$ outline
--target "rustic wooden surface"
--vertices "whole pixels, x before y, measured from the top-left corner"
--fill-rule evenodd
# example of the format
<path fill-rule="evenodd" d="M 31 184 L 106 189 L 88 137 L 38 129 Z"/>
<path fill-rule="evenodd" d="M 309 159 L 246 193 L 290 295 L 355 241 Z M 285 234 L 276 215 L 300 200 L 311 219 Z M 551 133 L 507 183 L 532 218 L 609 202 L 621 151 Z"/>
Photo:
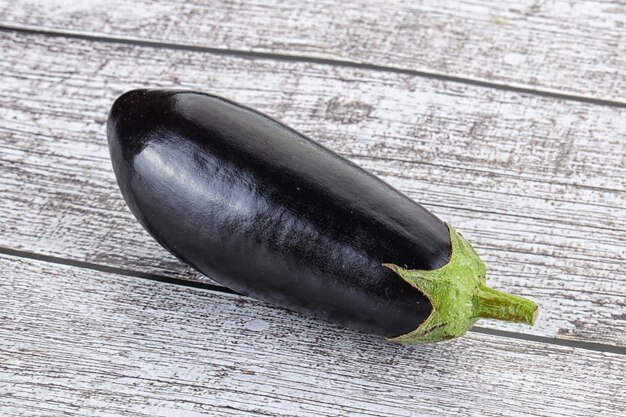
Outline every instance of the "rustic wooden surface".
<path fill-rule="evenodd" d="M 562 94 L 580 98 L 623 102 L 626 89 L 626 4 L 620 1 L 520 0 L 512 2 L 495 2 L 487 0 L 457 1 L 436 1 L 356 0 L 347 2 L 327 0 L 310 1 L 250 0 L 191 2 L 184 0 L 142 0 L 131 3 L 121 0 L 103 2 L 98 0 L 0 0 L 0 22 L 12 26 L 138 40 L 145 40 L 233 51 L 245 51 L 299 58 L 306 57 L 380 66 L 392 71 L 407 70 L 430 76 L 462 78 L 464 82 L 474 81 Z"/>
<path fill-rule="evenodd" d="M 3 292 L 10 291 L 15 295 L 3 301 L 0 331 L 3 347 L 0 353 L 0 380 L 8 390 L 0 393 L 0 407 L 4 414 L 60 416 L 69 414 L 94 415 L 201 415 L 386 416 L 457 416 L 469 413 L 484 416 L 510 415 L 519 416 L 556 416 L 622 416 L 620 406 L 626 403 L 626 356 L 485 335 L 472 334 L 454 342 L 416 348 L 390 344 L 378 338 L 343 329 L 278 309 L 248 298 L 44 262 L 0 256 L 0 267 L 7 271 L 0 285 Z M 33 399 L 33 391 L 42 395 Z"/>
<path fill-rule="evenodd" d="M 280 118 L 379 175 L 427 206 L 468 235 L 488 261 L 493 286 L 536 298 L 543 308 L 536 328 L 500 323 L 482 323 L 495 328 L 626 346 L 626 321 L 618 319 L 626 307 L 626 287 L 615 276 L 623 272 L 623 255 L 626 250 L 626 167 L 623 161 L 626 154 L 624 109 L 609 108 L 408 76 L 321 65 L 215 56 L 202 52 L 175 51 L 8 33 L 0 45 L 5 60 L 0 66 L 7 80 L 0 87 L 0 101 L 10 112 L 0 124 L 4 149 L 10 150 L 1 169 L 8 197 L 0 207 L 8 230 L 0 239 L 0 245 L 11 246 L 19 236 L 17 249 L 156 274 L 199 278 L 172 258 L 143 231 L 126 208 L 111 172 L 104 131 L 105 117 L 111 102 L 118 93 L 138 85 L 175 86 L 179 79 L 184 87 L 210 90 L 250 104 Z M 17 66 L 21 72 L 9 74 Z"/>
<path fill-rule="evenodd" d="M 332 415 L 624 415 L 626 385 L 626 112 L 624 66 L 624 5 L 614 2 L 510 4 L 493 7 L 484 2 L 385 3 L 388 13 L 377 19 L 368 6 L 325 3 L 314 21 L 311 4 L 222 2 L 206 7 L 196 3 L 165 1 L 136 3 L 0 1 L 0 245 L 0 287 L 0 415 Z M 542 311 L 535 328 L 485 321 L 461 340 L 431 347 L 403 348 L 224 292 L 223 288 L 177 262 L 146 235 L 124 205 L 110 167 L 104 131 L 107 109 L 118 94 L 138 85 L 203 89 L 242 101 L 284 121 L 373 172 L 452 223 L 472 241 L 488 264 L 490 285 L 535 299 Z"/>

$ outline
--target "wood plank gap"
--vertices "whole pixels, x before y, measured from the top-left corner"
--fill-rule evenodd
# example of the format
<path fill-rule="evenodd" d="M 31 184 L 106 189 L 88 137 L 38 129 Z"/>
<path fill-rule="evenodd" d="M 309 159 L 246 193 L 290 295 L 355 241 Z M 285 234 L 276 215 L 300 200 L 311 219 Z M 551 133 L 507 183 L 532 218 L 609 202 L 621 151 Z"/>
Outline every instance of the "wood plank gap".
<path fill-rule="evenodd" d="M 127 269 L 96 264 L 89 262 L 75 260 L 2 247 L 0 247 L 0 254 L 62 265 L 75 267 L 124 276 L 143 279 L 205 290 L 246 297 L 226 287 L 195 281 L 191 281 L 155 274 L 146 273 Z M 615 346 L 597 343 L 555 338 L 487 328 L 475 326 L 469 330 L 473 332 L 507 338 L 538 342 L 567 347 L 622 355 L 626 355 L 626 347 Z"/>
<path fill-rule="evenodd" d="M 143 279 L 177 285 L 201 289 L 235 295 L 242 295 L 228 288 L 204 282 L 194 281 L 161 275 L 142 272 L 123 268 L 104 265 L 88 262 L 41 254 L 26 251 L 0 247 L 0 254 L 62 265 L 82 268 L 102 272 Z"/>
<path fill-rule="evenodd" d="M 155 41 L 130 37 L 95 35 L 79 31 L 40 29 L 33 27 L 2 24 L 0 28 L 0 32 L 16 32 L 25 34 L 86 40 L 95 42 L 133 45 L 152 48 L 181 50 L 256 59 L 268 59 L 280 61 L 303 62 L 332 66 L 336 66 L 383 72 L 388 72 L 439 80 L 493 89 L 533 95 L 560 100 L 566 100 L 611 107 L 626 108 L 626 102 L 597 98 L 588 96 L 564 93 L 545 89 L 535 89 L 508 84 L 495 83 L 482 80 L 448 75 L 433 72 L 413 70 L 381 65 L 361 63 L 347 60 L 311 57 L 305 56 L 208 47 L 182 44 L 169 42 Z"/>
<path fill-rule="evenodd" d="M 473 326 L 470 331 L 477 333 L 523 340 L 527 341 L 540 342 L 549 344 L 594 351 L 617 354 L 620 355 L 626 355 L 626 347 L 615 346 L 598 343 L 555 338 L 529 334 L 515 332 L 496 329 L 486 328 L 479 326 Z"/>

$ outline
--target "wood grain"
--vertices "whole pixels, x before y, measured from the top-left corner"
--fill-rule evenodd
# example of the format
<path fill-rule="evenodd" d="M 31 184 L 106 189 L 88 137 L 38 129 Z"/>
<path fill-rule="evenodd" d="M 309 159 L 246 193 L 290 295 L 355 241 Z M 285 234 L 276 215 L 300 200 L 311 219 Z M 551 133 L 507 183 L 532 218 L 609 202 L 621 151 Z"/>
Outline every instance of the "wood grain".
<path fill-rule="evenodd" d="M 0 151 L 0 246 L 8 248 L 187 279 L 205 279 L 181 265 L 147 236 L 124 205 L 111 171 L 104 130 L 107 111 L 114 98 L 126 89 L 141 86 L 181 87 L 207 90 L 233 98 L 275 116 L 377 174 L 457 227 L 473 242 L 489 266 L 490 284 L 497 288 L 533 298 L 543 307 L 536 328 L 482 321 L 482 326 L 622 346 L 626 346 L 626 280 L 623 267 L 626 255 L 626 111 L 411 76 L 315 64 L 220 56 L 214 54 L 4 33 L 0 45 Z"/>
<path fill-rule="evenodd" d="M 36 261 L 0 256 L 0 267 L 4 272 L 0 285 L 0 413 L 4 416 L 102 416 L 123 415 L 146 416 L 219 416 L 223 415 L 322 416 L 460 416 L 621 416 L 626 404 L 625 378 L 626 356 L 602 353 L 485 335 L 472 334 L 452 342 L 420 347 L 405 347 L 320 322 L 246 298 Z"/>
<path fill-rule="evenodd" d="M 83 33 L 100 36 L 112 36 L 215 48 L 312 57 L 386 66 L 541 90 L 552 91 L 624 102 L 626 91 L 626 4 L 618 1 L 588 1 L 582 2 L 521 0 L 513 2 L 473 1 L 428 1 L 360 0 L 347 2 L 335 1 L 221 1 L 206 3 L 181 0 L 101 1 L 43 0 L 0 0 L 0 24 Z"/>

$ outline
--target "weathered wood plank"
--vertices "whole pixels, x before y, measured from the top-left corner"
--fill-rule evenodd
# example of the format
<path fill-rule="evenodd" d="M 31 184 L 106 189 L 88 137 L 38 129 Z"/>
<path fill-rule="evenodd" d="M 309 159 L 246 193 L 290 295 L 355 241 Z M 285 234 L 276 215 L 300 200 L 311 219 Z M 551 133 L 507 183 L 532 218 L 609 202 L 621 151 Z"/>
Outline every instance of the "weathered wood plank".
<path fill-rule="evenodd" d="M 281 119 L 379 175 L 456 226 L 474 243 L 487 262 L 492 286 L 530 297 L 541 303 L 542 312 L 535 329 L 500 323 L 482 323 L 495 328 L 624 346 L 626 341 L 624 258 L 626 253 L 626 111 L 394 74 L 313 64 L 217 56 L 205 53 L 165 50 L 45 37 L 5 34 L 0 43 L 0 143 L 0 246 L 153 273 L 201 279 L 171 257 L 146 235 L 123 204 L 110 168 L 103 124 L 114 96 L 129 88 L 140 86 L 179 86 L 209 90 L 242 101 Z"/>
<path fill-rule="evenodd" d="M 5 417 L 39 415 L 110 416 L 114 415 L 161 416 L 267 415 L 330 416 L 346 415 L 441 416 L 475 415 L 480 416 L 621 416 L 626 404 L 625 380 L 626 356 L 597 352 L 473 333 L 456 341 L 431 346 L 405 347 L 307 318 L 247 298 L 42 262 L 2 256 L 0 261 L 3 277 L 0 283 L 0 412 Z"/>
<path fill-rule="evenodd" d="M 394 67 L 550 91 L 560 92 L 624 102 L 626 91 L 626 35 L 626 4 L 618 1 L 596 1 L 574 2 L 566 0 L 548 1 L 522 0 L 514 2 L 470 1 L 410 1 L 378 0 L 295 2 L 245 0 L 207 3 L 179 0 L 101 1 L 43 0 L 0 0 L 0 24 L 141 39 L 207 47 L 314 57 Z"/>

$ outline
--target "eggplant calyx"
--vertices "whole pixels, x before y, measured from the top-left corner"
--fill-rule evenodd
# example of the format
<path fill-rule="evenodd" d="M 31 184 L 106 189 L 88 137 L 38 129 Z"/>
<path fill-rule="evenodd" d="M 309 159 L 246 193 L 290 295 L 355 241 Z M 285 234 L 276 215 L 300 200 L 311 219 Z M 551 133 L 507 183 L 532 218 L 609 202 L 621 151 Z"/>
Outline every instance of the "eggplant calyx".
<path fill-rule="evenodd" d="M 431 302 L 433 309 L 429 317 L 415 330 L 387 340 L 404 344 L 419 344 L 446 340 L 463 335 L 479 318 L 485 318 L 524 323 L 531 325 L 535 322 L 538 306 L 533 302 L 527 299 L 495 290 L 486 286 L 486 267 L 470 243 L 459 234 L 448 224 L 452 249 L 450 259 L 443 267 L 433 270 L 412 270 L 404 269 L 394 264 L 382 264 L 395 272 L 403 279 L 423 293 Z"/>

